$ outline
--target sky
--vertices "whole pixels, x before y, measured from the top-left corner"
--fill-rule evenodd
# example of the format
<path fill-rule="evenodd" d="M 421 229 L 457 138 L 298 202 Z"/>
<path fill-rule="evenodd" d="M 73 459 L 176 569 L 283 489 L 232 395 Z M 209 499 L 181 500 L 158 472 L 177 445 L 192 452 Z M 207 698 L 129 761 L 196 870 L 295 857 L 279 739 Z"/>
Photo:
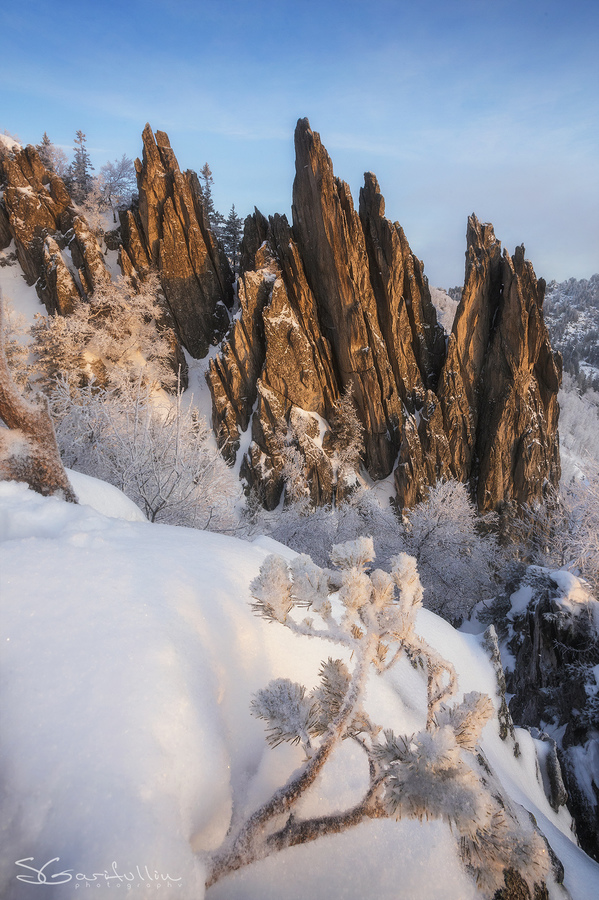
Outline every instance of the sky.
<path fill-rule="evenodd" d="M 43 2 L 25 0 L 0 4 L 0 128 L 26 143 L 38 144 L 44 132 L 71 156 L 75 131 L 83 130 L 95 169 L 116 158 L 142 156 L 141 133 L 146 122 L 168 134 L 181 168 L 199 171 L 207 160 L 213 172 L 215 206 L 226 216 L 233 204 L 243 218 L 257 207 L 266 215 L 283 212 L 290 218 L 294 164 L 293 132 L 298 118 L 307 116 L 332 158 L 336 175 L 349 183 L 356 205 L 365 170 L 376 173 L 386 202 L 386 216 L 401 224 L 432 285 L 446 288 L 463 283 L 467 215 L 494 223 L 496 234 L 510 253 L 522 242 L 538 276 L 546 279 L 587 278 L 599 271 L 599 8 L 597 0 L 374 0 L 124 0 Z"/>

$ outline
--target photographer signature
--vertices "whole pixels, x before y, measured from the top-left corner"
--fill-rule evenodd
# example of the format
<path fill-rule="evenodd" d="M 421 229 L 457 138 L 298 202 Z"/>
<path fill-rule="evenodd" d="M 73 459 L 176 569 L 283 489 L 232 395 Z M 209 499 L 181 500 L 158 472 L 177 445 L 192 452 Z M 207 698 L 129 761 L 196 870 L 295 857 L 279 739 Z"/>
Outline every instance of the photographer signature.
<path fill-rule="evenodd" d="M 136 880 L 146 882 L 150 881 L 165 882 L 181 882 L 181 877 L 174 877 L 169 874 L 162 874 L 154 870 L 153 875 L 147 866 L 142 867 L 136 866 L 134 870 L 120 874 L 117 870 L 117 863 L 113 861 L 110 873 L 106 868 L 103 872 L 97 872 L 87 875 L 80 873 L 73 874 L 74 869 L 68 869 L 52 874 L 46 871 L 51 864 L 60 862 L 60 857 L 52 858 L 39 868 L 28 864 L 34 862 L 34 856 L 15 861 L 17 866 L 29 870 L 29 874 L 17 874 L 16 879 L 29 884 L 50 884 L 57 885 L 69 882 L 73 879 L 80 882 L 91 882 L 98 881 L 110 882 L 116 880 L 120 883 L 124 881 L 129 882 Z"/>

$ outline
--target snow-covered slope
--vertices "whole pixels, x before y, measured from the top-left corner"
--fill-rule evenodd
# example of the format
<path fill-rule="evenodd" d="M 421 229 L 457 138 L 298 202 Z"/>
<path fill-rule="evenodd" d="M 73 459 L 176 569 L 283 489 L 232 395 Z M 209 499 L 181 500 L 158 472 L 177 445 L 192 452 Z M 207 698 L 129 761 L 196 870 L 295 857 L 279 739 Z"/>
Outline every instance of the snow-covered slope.
<path fill-rule="evenodd" d="M 36 495 L 22 485 L 0 482 L 1 675 L 2 739 L 0 754 L 0 895 L 7 900 L 27 900 L 31 897 L 71 898 L 88 883 L 101 898 L 120 888 L 141 899 L 159 894 L 197 900 L 204 895 L 202 854 L 220 845 L 233 815 L 243 817 L 271 794 L 301 761 L 300 749 L 289 745 L 268 749 L 262 724 L 250 715 L 250 697 L 273 677 L 288 677 L 312 686 L 332 646 L 292 634 L 251 614 L 249 585 L 274 542 L 247 543 L 221 535 L 105 517 L 88 506 L 76 506 Z M 437 821 L 384 820 L 282 852 L 225 878 L 208 891 L 209 900 L 360 898 L 373 893 L 382 900 L 467 900 L 479 894 L 461 866 L 449 826 Z M 567 814 L 553 814 L 536 777 L 533 740 L 523 731 L 517 737 L 524 752 L 517 760 L 499 737 L 496 719 L 483 730 L 483 749 L 507 791 L 533 813 L 566 866 L 566 883 L 576 900 L 599 895 L 599 868 L 571 843 Z M 367 703 L 370 714 L 400 734 L 423 728 L 426 684 L 408 663 L 369 683 Z M 495 695 L 495 676 L 477 637 L 459 634 L 432 613 L 420 612 L 418 631 L 457 666 L 460 691 L 480 690 Z M 324 812 L 354 798 L 366 778 L 363 759 L 347 742 L 332 763 L 333 771 L 315 786 L 305 803 Z"/>

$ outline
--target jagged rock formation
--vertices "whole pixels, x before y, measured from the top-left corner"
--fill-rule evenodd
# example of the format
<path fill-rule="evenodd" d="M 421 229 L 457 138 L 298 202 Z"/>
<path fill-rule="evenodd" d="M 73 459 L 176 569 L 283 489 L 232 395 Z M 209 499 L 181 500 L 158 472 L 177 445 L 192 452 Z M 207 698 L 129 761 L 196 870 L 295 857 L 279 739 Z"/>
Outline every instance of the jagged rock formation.
<path fill-rule="evenodd" d="M 33 146 L 11 151 L 0 145 L 0 182 L 3 186 L 3 196 L 0 205 L 0 245 L 3 249 L 14 240 L 17 257 L 28 284 L 35 284 L 39 296 L 49 312 L 70 313 L 75 301 L 92 293 L 97 285 L 110 279 L 98 242 L 83 219 L 77 215 L 70 197 L 61 179 L 44 168 L 37 152 Z"/>
<path fill-rule="evenodd" d="M 463 481 L 474 477 L 478 508 L 491 509 L 505 499 L 521 503 L 541 498 L 546 484 L 558 485 L 560 470 L 557 430 L 558 417 L 557 394 L 561 380 L 561 358 L 552 352 L 542 315 L 545 281 L 536 279 L 531 263 L 524 259 L 524 246 L 517 248 L 514 256 L 503 253 L 490 225 L 481 225 L 473 215 L 468 223 L 465 285 L 448 344 L 447 358 L 441 375 L 438 392 L 450 446 L 450 467 L 453 477 Z"/>
<path fill-rule="evenodd" d="M 121 267 L 127 275 L 135 269 L 140 275 L 151 265 L 158 269 L 167 301 L 181 341 L 195 358 L 205 357 L 210 344 L 220 339 L 230 321 L 225 306 L 231 306 L 233 278 L 228 261 L 219 249 L 206 220 L 198 177 L 193 171 L 181 172 L 165 132 L 157 131 L 155 137 L 148 123 L 143 130 L 143 161 L 135 160 L 140 204 L 136 211 L 128 210 L 121 215 L 123 246 L 121 253 Z"/>
<path fill-rule="evenodd" d="M 280 420 L 297 422 L 299 411 L 312 418 L 313 440 L 309 450 L 313 500 L 328 503 L 335 483 L 330 469 L 335 440 L 316 423 L 330 418 L 336 401 L 351 383 L 356 407 L 364 428 L 364 463 L 373 478 L 386 477 L 393 469 L 399 506 L 409 506 L 423 498 L 438 478 L 455 478 L 470 483 L 481 509 L 491 509 L 506 501 L 524 502 L 542 496 L 545 486 L 558 483 L 557 396 L 561 375 L 560 357 L 552 353 L 542 316 L 544 288 L 519 247 L 513 259 L 503 253 L 490 225 L 483 225 L 472 215 L 468 224 L 465 286 L 447 346 L 443 329 L 438 325 L 422 263 L 413 254 L 401 227 L 385 218 L 384 201 L 374 174 L 366 173 L 357 213 L 348 186 L 334 175 L 331 159 L 305 118 L 295 128 L 296 174 L 293 189 L 293 228 L 280 215 L 267 220 L 258 211 L 246 221 L 240 284 L 240 311 L 221 354 L 212 362 L 207 376 L 213 398 L 213 424 L 231 458 L 251 420 L 252 437 L 242 470 L 251 484 L 260 484 L 268 507 L 277 504 L 281 490 Z"/>
<path fill-rule="evenodd" d="M 339 399 L 350 389 L 364 430 L 364 463 L 373 479 L 393 474 L 400 507 L 416 504 L 440 477 L 468 482 L 481 510 L 541 498 L 547 485 L 558 484 L 557 393 L 561 377 L 561 360 L 551 349 L 542 316 L 545 282 L 537 280 L 521 246 L 510 258 L 489 226 L 469 218 L 464 289 L 449 339 L 438 324 L 422 262 L 413 255 L 401 226 L 386 219 L 384 201 L 375 176 L 367 172 L 356 211 L 348 186 L 334 175 L 331 159 L 305 118 L 295 128 L 296 172 L 293 188 L 292 227 L 282 215 L 267 219 L 257 211 L 246 222 L 238 295 L 239 309 L 220 354 L 211 362 L 208 377 L 213 399 L 213 423 L 226 456 L 233 459 L 249 426 L 252 434 L 242 469 L 249 482 L 259 486 L 266 506 L 277 505 L 283 486 L 281 440 L 290 421 L 308 470 L 313 502 L 326 503 L 342 488 L 336 473 L 337 438 L 330 427 Z M 184 346 L 196 357 L 205 356 L 211 343 L 218 343 L 228 323 L 233 291 L 231 269 L 208 227 L 197 174 L 181 172 L 167 136 L 146 126 L 143 133 L 143 161 L 136 161 L 140 205 L 121 214 L 120 265 L 124 274 L 142 278 L 151 266 L 158 269 L 172 321 Z M 51 311 L 68 313 L 76 299 L 90 295 L 109 276 L 99 244 L 74 209 L 62 182 L 44 169 L 33 147 L 1 151 L 0 243 L 5 247 L 13 239 L 24 274 Z"/>
<path fill-rule="evenodd" d="M 17 144 L 11 149 L 0 143 L 0 185 L 4 191 L 0 200 L 0 248 L 5 249 L 14 240 L 17 259 L 29 284 L 35 284 L 37 293 L 49 312 L 67 315 L 72 312 L 75 303 L 88 297 L 112 280 L 100 244 L 84 218 L 77 211 L 61 179 L 45 169 L 35 148 L 31 146 L 21 149 Z M 175 372 L 181 372 L 182 385 L 186 384 L 187 369 L 182 350 L 172 330 L 173 324 L 169 310 L 164 308 L 163 323 L 172 335 L 172 366 Z M 136 275 L 128 253 L 121 251 L 123 275 Z M 118 234 L 111 233 L 110 242 L 114 249 Z M 146 272 L 151 265 L 146 258 Z M 141 249 L 135 258 L 141 259 Z"/>

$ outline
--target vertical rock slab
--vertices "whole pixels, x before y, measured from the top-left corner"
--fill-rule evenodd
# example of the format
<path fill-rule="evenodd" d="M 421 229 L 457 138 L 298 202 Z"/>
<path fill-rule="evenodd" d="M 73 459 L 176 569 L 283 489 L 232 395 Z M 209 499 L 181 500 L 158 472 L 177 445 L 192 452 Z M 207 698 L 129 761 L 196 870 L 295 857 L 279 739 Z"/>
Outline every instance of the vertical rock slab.
<path fill-rule="evenodd" d="M 524 258 L 524 246 L 519 246 L 511 258 L 505 251 L 502 262 L 502 292 L 481 377 L 477 453 L 477 502 L 481 510 L 493 509 L 503 501 L 512 500 L 520 504 L 542 499 L 548 486 L 558 487 L 561 471 L 560 466 L 558 424 L 559 412 L 557 398 L 562 372 L 560 355 L 552 352 L 542 314 L 545 286 L 543 279 L 537 280 L 531 263 Z"/>
<path fill-rule="evenodd" d="M 236 313 L 229 335 L 222 345 L 221 350 L 210 362 L 206 377 L 212 399 L 212 424 L 223 453 L 227 459 L 234 461 L 239 445 L 240 434 L 248 428 L 258 391 L 257 383 L 263 368 L 266 352 L 264 337 L 263 310 L 272 295 L 273 286 L 278 274 L 278 265 L 268 245 L 258 247 L 253 263 L 253 271 L 242 272 L 238 281 L 238 293 L 239 309 Z"/>
<path fill-rule="evenodd" d="M 322 330 L 332 347 L 342 389 L 353 382 L 355 400 L 365 428 L 366 464 L 373 477 L 385 477 L 391 471 L 400 443 L 402 408 L 389 355 L 379 322 L 376 299 L 372 288 L 364 233 L 347 185 L 334 176 L 331 160 L 321 143 L 319 135 L 311 130 L 308 119 L 300 119 L 295 131 L 296 173 L 293 189 L 293 233 L 298 246 L 307 280 L 316 300 Z"/>
<path fill-rule="evenodd" d="M 412 411 L 423 403 L 426 389 L 436 387 L 439 374 L 445 355 L 445 335 L 438 323 L 422 264 L 413 254 L 400 225 L 385 218 L 385 202 L 375 175 L 369 172 L 364 175 L 365 183 L 360 192 L 359 213 L 364 232 L 369 262 L 370 278 L 376 300 L 379 318 L 401 399 Z"/>
<path fill-rule="evenodd" d="M 148 123 L 143 132 L 143 162 L 136 160 L 139 201 L 138 216 L 127 216 L 123 236 L 130 263 L 136 268 L 144 265 L 146 259 L 159 270 L 163 289 L 182 342 L 194 357 L 205 357 L 210 344 L 220 339 L 229 320 L 224 305 L 230 305 L 232 297 L 232 275 L 226 259 L 220 252 L 208 226 L 204 213 L 198 179 L 194 172 L 181 173 L 167 135 L 157 130 L 155 137 Z"/>
<path fill-rule="evenodd" d="M 468 223 L 465 286 L 455 319 L 438 390 L 449 445 L 451 475 L 459 480 L 471 482 L 479 509 L 491 510 L 507 500 L 522 503 L 541 498 L 547 485 L 558 486 L 560 476 L 557 395 L 561 381 L 561 358 L 552 352 L 542 314 L 545 282 L 537 280 L 531 264 L 524 259 L 524 247 L 517 248 L 514 258 L 503 252 L 491 225 L 481 223 L 472 215 Z"/>
<path fill-rule="evenodd" d="M 500 301 L 502 286 L 501 244 L 496 238 L 491 224 L 481 224 L 473 214 L 468 220 L 465 283 L 448 344 L 446 360 L 440 377 L 438 390 L 451 456 L 450 465 L 453 478 L 465 482 L 471 477 L 476 446 L 479 413 L 480 381 L 495 316 Z"/>
<path fill-rule="evenodd" d="M 50 313 L 57 313 L 61 315 L 67 315 L 71 313 L 81 296 L 76 281 L 64 260 L 59 246 L 55 240 L 48 235 L 44 240 L 43 257 L 43 276 L 41 282 L 38 286 L 38 292 Z"/>

